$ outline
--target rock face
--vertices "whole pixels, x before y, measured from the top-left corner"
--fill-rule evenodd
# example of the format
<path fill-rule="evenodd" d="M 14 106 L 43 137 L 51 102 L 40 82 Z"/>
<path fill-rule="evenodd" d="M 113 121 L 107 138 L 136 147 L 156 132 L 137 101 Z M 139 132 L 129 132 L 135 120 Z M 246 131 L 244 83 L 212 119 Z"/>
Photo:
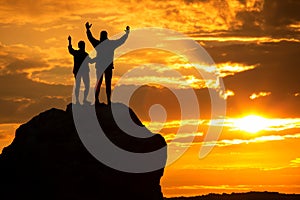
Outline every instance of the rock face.
<path fill-rule="evenodd" d="M 0 191 L 1 199 L 36 199 L 43 200 L 47 199 L 56 200 L 66 200 L 70 199 L 74 200 L 115 199 L 133 199 L 146 200 L 163 199 L 163 195 L 161 191 L 160 180 L 164 172 L 163 168 L 152 172 L 144 173 L 129 173 L 116 170 L 109 167 L 101 163 L 90 154 L 82 143 L 77 133 L 73 119 L 71 105 L 70 103 L 65 111 L 53 108 L 40 114 L 18 128 L 13 141 L 8 147 L 4 148 L 0 157 Z M 132 150 L 134 152 L 148 152 L 159 149 L 166 146 L 166 142 L 162 136 L 158 134 L 154 134 L 149 138 L 136 138 L 128 135 L 121 131 L 113 120 L 110 107 L 106 106 L 97 106 L 95 107 L 99 122 L 109 139 L 124 149 Z M 143 125 L 131 109 L 130 111 L 132 120 L 141 127 Z M 166 153 L 165 151 L 164 163 L 166 159 Z"/>

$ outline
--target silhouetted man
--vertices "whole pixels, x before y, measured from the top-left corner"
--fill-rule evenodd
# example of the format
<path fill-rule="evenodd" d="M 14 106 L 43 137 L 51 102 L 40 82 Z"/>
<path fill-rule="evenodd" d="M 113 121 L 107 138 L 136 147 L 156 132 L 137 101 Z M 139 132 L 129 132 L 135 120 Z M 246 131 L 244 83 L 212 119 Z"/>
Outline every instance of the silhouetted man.
<path fill-rule="evenodd" d="M 75 93 L 76 103 L 80 104 L 79 103 L 79 92 L 81 80 L 82 79 L 85 86 L 83 104 L 88 103 L 87 98 L 89 92 L 90 84 L 89 72 L 89 68 L 87 60 L 85 61 L 86 58 L 89 58 L 87 52 L 85 52 L 85 43 L 84 41 L 80 41 L 78 42 L 78 46 L 79 50 L 74 50 L 71 43 L 71 36 L 69 36 L 68 39 L 69 43 L 68 48 L 70 54 L 73 55 L 74 59 L 74 63 L 73 72 L 75 79 Z"/>
<path fill-rule="evenodd" d="M 90 30 L 92 24 L 89 24 L 89 22 L 86 22 L 85 26 L 87 31 L 87 36 L 92 45 L 96 50 L 97 54 L 96 61 L 96 68 L 97 80 L 95 94 L 95 103 L 99 105 L 99 98 L 100 90 L 103 79 L 103 69 L 105 69 L 104 71 L 106 88 L 107 102 L 108 105 L 112 104 L 111 103 L 111 85 L 112 75 L 114 67 L 113 61 L 114 57 L 114 50 L 125 42 L 128 37 L 130 30 L 129 26 L 126 27 L 125 34 L 120 38 L 116 40 L 109 40 L 106 31 L 101 31 L 100 36 L 100 40 L 95 39 L 92 34 Z M 102 67 L 102 72 L 101 70 Z"/>

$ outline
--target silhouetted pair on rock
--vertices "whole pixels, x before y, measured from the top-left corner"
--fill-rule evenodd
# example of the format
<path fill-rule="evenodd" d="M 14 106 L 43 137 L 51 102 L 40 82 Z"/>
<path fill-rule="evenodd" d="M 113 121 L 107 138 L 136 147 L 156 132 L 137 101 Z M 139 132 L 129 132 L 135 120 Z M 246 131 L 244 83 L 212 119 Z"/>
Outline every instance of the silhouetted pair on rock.
<path fill-rule="evenodd" d="M 68 48 L 69 52 L 74 58 L 74 63 L 73 72 L 75 79 L 75 97 L 76 103 L 79 103 L 79 91 L 81 80 L 83 80 L 85 87 L 83 102 L 85 104 L 90 104 L 87 100 L 88 95 L 90 87 L 89 68 L 88 63 L 95 63 L 97 82 L 96 80 L 95 93 L 95 104 L 100 104 L 99 98 L 101 85 L 103 80 L 103 73 L 105 77 L 106 92 L 107 100 L 107 104 L 110 105 L 111 103 L 111 90 L 112 78 L 114 66 L 114 53 L 115 49 L 122 45 L 127 39 L 130 31 L 130 27 L 128 25 L 125 30 L 125 34 L 120 38 L 116 40 L 112 40 L 108 39 L 108 33 L 104 30 L 100 32 L 100 38 L 99 40 L 94 37 L 89 29 L 93 26 L 88 22 L 85 24 L 87 37 L 90 42 L 95 49 L 97 54 L 95 58 L 91 59 L 88 54 L 85 50 L 85 41 L 79 41 L 78 46 L 79 50 L 74 50 L 72 46 L 71 40 L 71 36 L 68 37 L 69 43 Z"/>

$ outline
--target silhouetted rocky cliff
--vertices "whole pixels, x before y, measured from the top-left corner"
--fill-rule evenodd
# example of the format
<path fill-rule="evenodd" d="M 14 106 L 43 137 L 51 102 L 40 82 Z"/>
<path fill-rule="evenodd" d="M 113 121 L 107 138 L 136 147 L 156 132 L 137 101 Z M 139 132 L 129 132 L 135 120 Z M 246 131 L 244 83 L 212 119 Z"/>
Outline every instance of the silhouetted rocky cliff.
<path fill-rule="evenodd" d="M 0 199 L 15 199 L 66 200 L 121 199 L 132 199 L 147 200 L 162 199 L 162 195 L 160 185 L 160 178 L 162 177 L 164 169 L 159 170 L 147 173 L 128 173 L 115 170 L 101 163 L 97 160 L 86 150 L 79 137 L 76 130 L 73 119 L 71 104 L 70 103 L 65 111 L 53 108 L 40 114 L 18 128 L 13 141 L 8 147 L 4 148 L 0 157 Z M 113 120 L 110 107 L 106 106 L 96 106 L 96 109 L 99 122 L 106 134 L 112 141 L 123 149 L 129 150 L 133 152 L 151 152 L 167 145 L 162 135 L 154 134 L 149 138 L 136 138 L 128 135 L 121 131 Z M 143 126 L 132 110 L 130 110 L 131 117 L 136 124 Z"/>

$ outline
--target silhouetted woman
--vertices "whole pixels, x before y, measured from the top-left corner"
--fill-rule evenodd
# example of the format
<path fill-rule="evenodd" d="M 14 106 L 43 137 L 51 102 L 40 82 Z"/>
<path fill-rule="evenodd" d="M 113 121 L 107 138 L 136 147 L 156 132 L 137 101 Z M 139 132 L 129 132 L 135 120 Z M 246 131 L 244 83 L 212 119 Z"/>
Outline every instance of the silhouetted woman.
<path fill-rule="evenodd" d="M 72 38 L 69 35 L 68 39 L 69 43 L 68 48 L 70 54 L 74 56 L 74 61 L 73 72 L 75 80 L 75 93 L 76 103 L 79 103 L 79 92 L 81 80 L 83 80 L 85 86 L 83 103 L 88 103 L 87 98 L 89 91 L 90 86 L 89 69 L 88 62 L 84 62 L 87 57 L 89 58 L 88 54 L 85 50 L 85 43 L 84 41 L 80 41 L 78 42 L 78 46 L 79 50 L 74 50 L 71 43 Z M 82 70 L 79 70 L 81 66 Z"/>

